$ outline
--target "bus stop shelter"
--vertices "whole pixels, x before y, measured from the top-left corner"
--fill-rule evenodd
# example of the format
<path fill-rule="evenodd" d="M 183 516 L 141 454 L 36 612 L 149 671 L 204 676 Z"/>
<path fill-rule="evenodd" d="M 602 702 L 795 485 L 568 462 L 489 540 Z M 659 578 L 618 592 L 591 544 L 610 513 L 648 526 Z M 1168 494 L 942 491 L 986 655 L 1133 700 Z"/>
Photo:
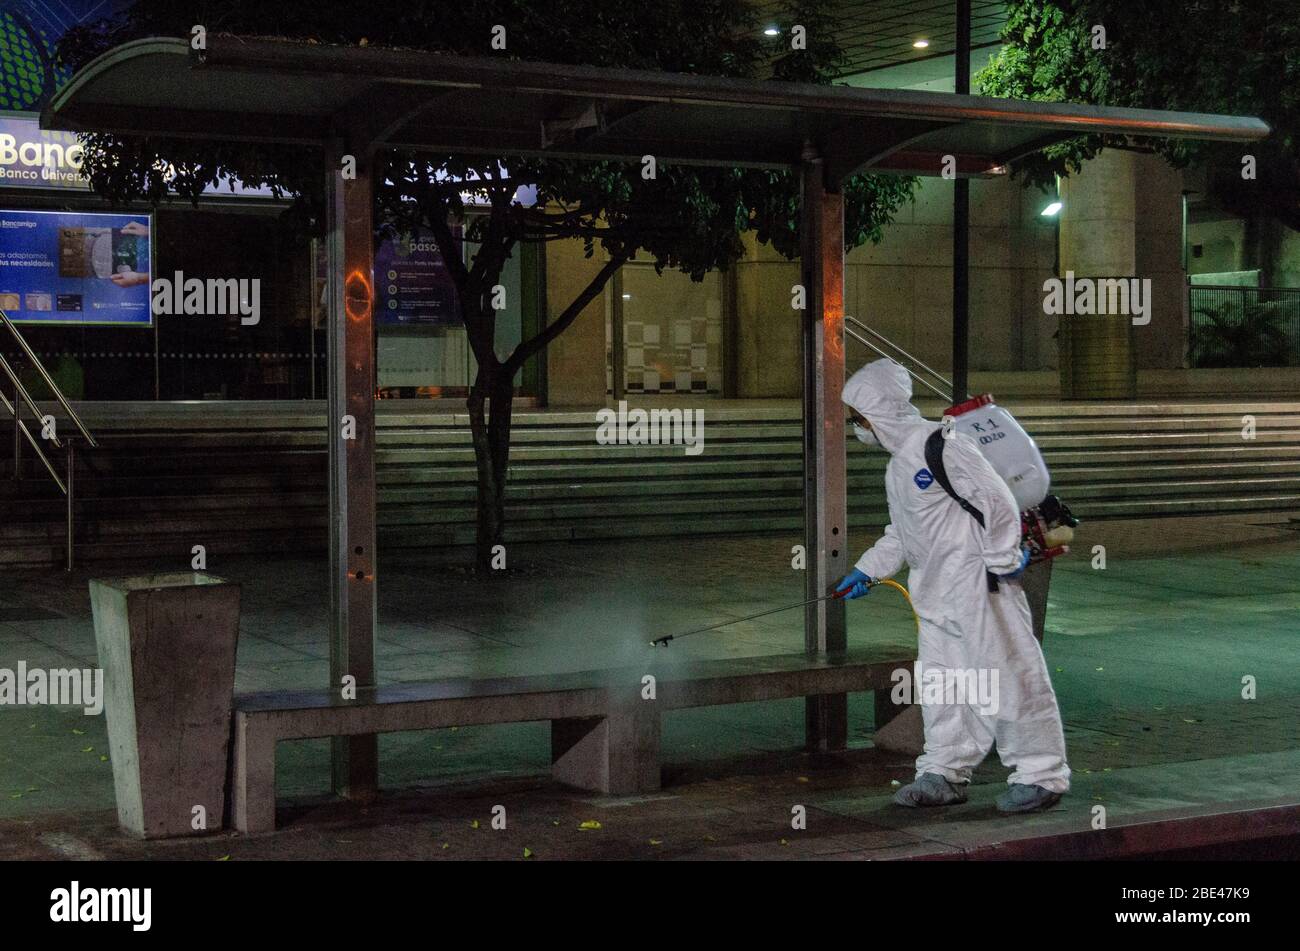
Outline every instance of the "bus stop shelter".
<path fill-rule="evenodd" d="M 143 39 L 112 49 L 78 72 L 42 112 L 41 127 L 84 132 L 305 146 L 304 161 L 319 161 L 328 199 L 328 427 L 332 686 L 351 674 L 359 686 L 374 684 L 376 611 L 375 334 L 373 309 L 374 157 L 384 149 L 617 160 L 794 170 L 801 180 L 802 277 L 807 303 L 802 319 L 806 596 L 817 598 L 848 570 L 844 385 L 844 181 L 858 173 L 979 176 L 1003 174 L 1010 161 L 1062 140 L 1089 133 L 1249 142 L 1268 135 L 1268 125 L 1253 118 L 992 99 L 953 94 L 809 85 L 556 65 L 402 50 L 209 35 L 202 51 L 180 38 Z M 374 793 L 378 767 L 375 735 L 335 738 L 334 789 L 356 799 Z M 847 697 L 834 694 L 807 697 L 806 737 L 812 749 L 841 749 L 847 740 Z M 804 620 L 805 648 L 810 655 L 834 654 L 847 646 L 844 603 L 833 599 L 808 606 Z M 355 438 L 343 438 L 343 419 L 355 420 Z"/>

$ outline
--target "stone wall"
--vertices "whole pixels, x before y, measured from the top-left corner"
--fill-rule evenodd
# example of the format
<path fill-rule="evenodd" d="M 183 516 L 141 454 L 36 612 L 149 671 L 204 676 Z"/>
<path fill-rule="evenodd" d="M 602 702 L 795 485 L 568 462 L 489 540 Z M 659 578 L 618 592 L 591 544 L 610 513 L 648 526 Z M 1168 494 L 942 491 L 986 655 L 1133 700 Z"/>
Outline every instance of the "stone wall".
<path fill-rule="evenodd" d="M 1154 298 L 1151 325 L 1136 329 L 1135 349 L 1138 368 L 1169 368 L 1182 366 L 1183 332 L 1180 177 L 1156 156 L 1110 150 L 1063 185 L 1062 240 L 1073 258 L 1110 275 L 1131 274 L 1151 278 Z M 1057 368 L 1056 318 L 1043 314 L 1043 281 L 1053 276 L 1057 257 L 1056 223 L 1039 214 L 1052 196 L 1004 177 L 971 182 L 971 370 L 978 372 L 1044 371 Z M 846 310 L 938 370 L 951 367 L 951 182 L 923 178 L 914 203 L 904 207 L 879 244 L 853 249 L 846 258 Z M 747 236 L 747 254 L 724 279 L 734 282 L 736 397 L 792 397 L 800 392 L 798 315 L 790 308 L 790 287 L 799 280 L 799 267 Z M 550 405 L 593 405 L 604 400 L 604 301 L 598 299 L 550 349 L 548 361 Z M 600 264 L 583 258 L 580 242 L 559 242 L 548 245 L 548 301 L 553 313 L 573 298 Z M 850 340 L 847 359 L 852 368 L 875 355 Z"/>

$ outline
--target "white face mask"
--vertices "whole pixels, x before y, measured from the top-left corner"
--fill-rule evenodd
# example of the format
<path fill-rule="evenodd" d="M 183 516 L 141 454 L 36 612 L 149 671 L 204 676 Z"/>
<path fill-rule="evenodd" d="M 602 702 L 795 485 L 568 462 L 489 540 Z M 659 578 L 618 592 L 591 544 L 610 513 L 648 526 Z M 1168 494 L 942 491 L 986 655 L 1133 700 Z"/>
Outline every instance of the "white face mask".
<path fill-rule="evenodd" d="M 862 443 L 870 447 L 879 447 L 879 442 L 873 430 L 865 428 L 860 424 L 855 421 L 852 424 L 855 437 Z"/>

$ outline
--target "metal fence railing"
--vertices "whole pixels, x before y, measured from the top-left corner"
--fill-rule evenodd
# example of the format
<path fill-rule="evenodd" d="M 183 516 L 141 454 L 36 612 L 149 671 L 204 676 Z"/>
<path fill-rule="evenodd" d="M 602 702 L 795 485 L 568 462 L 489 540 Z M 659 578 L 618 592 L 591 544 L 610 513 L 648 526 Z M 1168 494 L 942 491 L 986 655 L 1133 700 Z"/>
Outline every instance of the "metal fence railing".
<path fill-rule="evenodd" d="M 1192 368 L 1300 367 L 1300 288 L 1264 288 L 1258 287 L 1191 285 L 1189 289 L 1189 361 Z"/>
<path fill-rule="evenodd" d="M 8 330 L 26 360 L 26 365 L 33 369 L 75 428 L 74 432 L 58 432 L 57 423 L 52 416 L 43 413 L 31 396 L 18 370 L 0 353 L 0 369 L 13 387 L 13 403 L 0 393 L 0 404 L 13 416 L 13 480 L 17 482 L 23 479 L 23 443 L 25 439 L 42 463 L 46 471 L 65 498 L 66 555 L 65 559 L 66 571 L 71 572 L 74 566 L 76 443 L 79 436 L 92 448 L 98 448 L 98 443 L 68 401 L 10 317 L 0 309 L 0 327 Z M 66 455 L 64 477 L 60 477 L 41 445 L 43 439 L 52 447 L 63 449 Z M 21 417 L 25 408 L 30 413 L 32 427 L 28 426 Z"/>

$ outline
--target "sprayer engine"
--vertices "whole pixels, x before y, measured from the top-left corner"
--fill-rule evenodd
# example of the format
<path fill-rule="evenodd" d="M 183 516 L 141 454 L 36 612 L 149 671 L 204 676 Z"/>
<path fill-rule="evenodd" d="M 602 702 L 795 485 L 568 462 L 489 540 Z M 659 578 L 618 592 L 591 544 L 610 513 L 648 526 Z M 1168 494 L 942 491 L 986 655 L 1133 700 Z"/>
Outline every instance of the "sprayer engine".
<path fill-rule="evenodd" d="M 1022 546 L 1030 552 L 1030 563 L 1040 562 L 1068 553 L 1068 543 L 1073 539 L 1074 529 L 1080 522 L 1056 495 L 1048 495 L 1042 502 L 1021 512 Z"/>

